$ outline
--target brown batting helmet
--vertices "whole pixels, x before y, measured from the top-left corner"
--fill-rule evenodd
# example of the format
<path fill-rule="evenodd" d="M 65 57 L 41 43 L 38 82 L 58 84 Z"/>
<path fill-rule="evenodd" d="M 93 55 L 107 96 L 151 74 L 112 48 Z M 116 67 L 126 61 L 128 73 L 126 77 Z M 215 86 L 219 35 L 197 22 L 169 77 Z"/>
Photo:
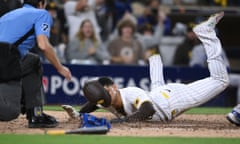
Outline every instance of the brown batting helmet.
<path fill-rule="evenodd" d="M 95 104 L 99 104 L 105 107 L 106 107 L 110 106 L 111 102 L 111 97 L 107 90 L 97 81 L 90 81 L 85 84 L 83 88 L 83 92 L 85 96 L 88 101 Z"/>

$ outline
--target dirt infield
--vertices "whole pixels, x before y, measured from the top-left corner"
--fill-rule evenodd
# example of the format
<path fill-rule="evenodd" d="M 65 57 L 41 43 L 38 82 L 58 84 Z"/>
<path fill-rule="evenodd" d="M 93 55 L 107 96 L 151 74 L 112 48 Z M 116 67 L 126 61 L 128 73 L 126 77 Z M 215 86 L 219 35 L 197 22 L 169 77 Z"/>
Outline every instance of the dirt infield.
<path fill-rule="evenodd" d="M 173 121 L 169 123 L 151 122 L 129 123 L 120 124 L 116 124 L 112 125 L 110 132 L 106 135 L 113 136 L 169 136 L 192 137 L 240 137 L 240 127 L 237 127 L 231 124 L 225 119 L 225 115 L 197 115 L 183 114 Z M 47 129 L 31 129 L 27 128 L 27 122 L 25 116 L 21 115 L 18 119 L 10 122 L 0 122 L 0 133 L 21 134 L 45 134 Z M 53 111 L 47 111 L 47 113 L 52 115 L 56 117 L 60 123 L 58 127 L 53 129 L 73 129 L 79 127 L 79 122 L 76 120 L 69 120 L 67 114 L 63 112 Z M 111 113 L 97 112 L 93 114 L 99 117 L 104 117 L 108 119 L 114 118 Z"/>

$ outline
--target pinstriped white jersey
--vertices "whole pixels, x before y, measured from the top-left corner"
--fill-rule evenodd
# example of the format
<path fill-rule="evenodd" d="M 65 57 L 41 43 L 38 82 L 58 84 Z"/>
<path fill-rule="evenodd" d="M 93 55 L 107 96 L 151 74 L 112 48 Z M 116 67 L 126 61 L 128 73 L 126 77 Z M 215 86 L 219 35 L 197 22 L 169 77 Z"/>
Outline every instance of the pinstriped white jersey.
<path fill-rule="evenodd" d="M 155 113 L 152 118 L 152 120 L 157 120 L 166 121 L 171 120 L 172 116 L 171 115 L 169 102 L 168 100 L 170 96 L 170 92 L 169 88 L 166 87 L 168 86 L 165 86 L 161 87 L 157 87 L 151 90 L 150 94 L 149 92 L 149 97 L 150 97 L 154 108 L 156 112 Z"/>
<path fill-rule="evenodd" d="M 130 115 L 137 111 L 140 107 L 142 103 L 147 102 L 145 101 L 149 101 L 151 102 L 150 98 L 148 97 L 147 92 L 139 88 L 135 87 L 126 87 L 128 88 L 119 89 L 123 105 L 124 110 L 127 115 Z"/>

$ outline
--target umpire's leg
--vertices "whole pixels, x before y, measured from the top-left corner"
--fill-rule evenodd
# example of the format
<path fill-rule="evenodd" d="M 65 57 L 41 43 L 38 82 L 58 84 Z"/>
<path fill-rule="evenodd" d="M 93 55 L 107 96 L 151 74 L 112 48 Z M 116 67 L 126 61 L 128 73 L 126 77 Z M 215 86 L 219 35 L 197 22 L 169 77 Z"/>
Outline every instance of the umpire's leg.
<path fill-rule="evenodd" d="M 43 104 L 43 94 L 41 90 L 42 84 L 42 69 L 41 62 L 39 56 L 36 55 L 32 53 L 28 53 L 24 58 L 22 61 L 22 92 L 23 104 L 26 109 L 26 110 L 31 109 L 32 109 L 35 107 L 41 107 Z"/>
<path fill-rule="evenodd" d="M 22 85 L 23 95 L 22 100 L 23 98 L 23 104 L 25 107 L 27 113 L 28 125 L 29 128 L 46 128 L 55 127 L 59 124 L 58 123 L 55 118 L 51 116 L 44 113 L 43 112 L 42 108 L 44 101 L 43 99 L 44 97 L 42 90 L 42 67 L 41 62 L 39 56 L 32 53 L 30 53 L 26 55 L 26 56 L 22 61 L 22 68 L 23 72 L 22 79 Z"/>

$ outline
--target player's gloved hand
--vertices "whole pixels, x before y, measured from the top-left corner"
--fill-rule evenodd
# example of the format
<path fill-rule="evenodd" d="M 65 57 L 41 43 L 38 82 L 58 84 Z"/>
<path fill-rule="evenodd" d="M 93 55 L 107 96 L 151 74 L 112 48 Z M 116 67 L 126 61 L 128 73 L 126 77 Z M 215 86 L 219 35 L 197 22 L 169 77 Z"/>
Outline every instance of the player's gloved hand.
<path fill-rule="evenodd" d="M 109 123 L 114 124 L 127 122 L 127 119 L 125 118 L 115 118 L 109 121 L 111 122 Z"/>

